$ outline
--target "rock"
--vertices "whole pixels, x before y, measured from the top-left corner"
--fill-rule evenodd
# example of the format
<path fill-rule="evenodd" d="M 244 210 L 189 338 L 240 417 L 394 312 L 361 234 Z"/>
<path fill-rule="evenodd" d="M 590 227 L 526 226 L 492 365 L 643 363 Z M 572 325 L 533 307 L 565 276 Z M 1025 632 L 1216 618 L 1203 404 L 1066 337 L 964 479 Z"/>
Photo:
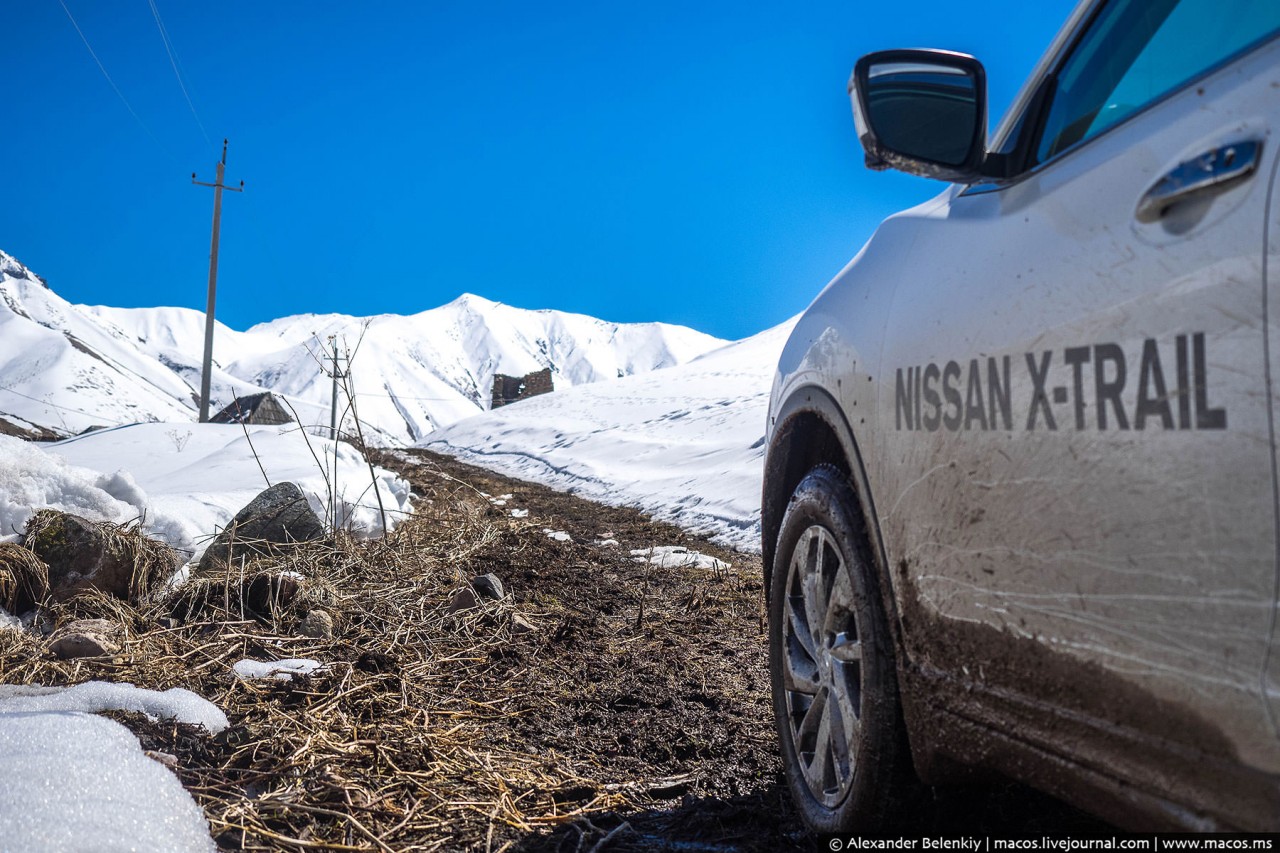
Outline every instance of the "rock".
<path fill-rule="evenodd" d="M 503 599 L 505 593 L 503 584 L 499 577 L 494 574 L 490 573 L 473 577 L 470 582 L 471 587 L 480 598 L 495 600 Z"/>
<path fill-rule="evenodd" d="M 513 614 L 511 618 L 510 627 L 512 635 L 518 635 L 537 632 L 537 628 L 533 624 L 523 617 L 517 614 Z"/>
<path fill-rule="evenodd" d="M 148 757 L 171 769 L 176 769 L 178 766 L 178 760 L 176 756 L 170 753 L 153 750 L 144 750 L 144 754 Z"/>
<path fill-rule="evenodd" d="M 23 544 L 48 566 L 48 584 L 54 599 L 63 600 L 86 588 L 94 588 L 125 600 L 136 600 L 173 575 L 181 564 L 178 555 L 164 544 L 146 537 L 136 530 L 105 523 L 97 523 L 81 517 L 53 510 L 41 510 L 28 519 Z"/>
<path fill-rule="evenodd" d="M 49 567 L 29 549 L 13 543 L 0 543 L 0 606 L 13 614 L 21 614 L 31 610 L 45 599 L 49 592 Z"/>
<path fill-rule="evenodd" d="M 107 656 L 119 652 L 119 646 L 116 640 L 121 632 L 121 627 L 107 620 L 89 619 L 74 621 L 55 631 L 48 645 L 49 652 L 60 659 Z"/>
<path fill-rule="evenodd" d="M 293 544 L 324 539 L 325 532 L 323 524 L 311 509 L 301 490 L 292 482 L 283 482 L 266 489 L 240 510 L 223 531 L 217 535 L 202 557 L 199 566 L 200 571 L 207 571 L 226 564 L 240 556 L 275 553 Z"/>
<path fill-rule="evenodd" d="M 332 616 L 325 610 L 312 610 L 307 613 L 300 626 L 300 632 L 305 636 L 317 639 L 332 639 L 334 632 L 334 622 Z"/>
<path fill-rule="evenodd" d="M 473 609 L 478 606 L 479 602 L 475 592 L 469 587 L 465 587 L 458 590 L 453 597 L 447 611 L 448 613 L 453 614 L 467 610 Z"/>

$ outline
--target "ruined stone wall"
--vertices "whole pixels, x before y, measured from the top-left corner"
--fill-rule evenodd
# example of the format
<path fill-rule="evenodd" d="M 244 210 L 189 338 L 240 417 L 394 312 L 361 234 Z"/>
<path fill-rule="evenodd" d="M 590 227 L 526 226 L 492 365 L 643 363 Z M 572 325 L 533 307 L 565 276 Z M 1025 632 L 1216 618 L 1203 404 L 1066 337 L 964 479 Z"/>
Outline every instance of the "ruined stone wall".
<path fill-rule="evenodd" d="M 491 409 L 495 409 L 522 399 L 552 392 L 554 388 L 550 367 L 519 377 L 514 377 L 495 373 L 493 385 Z"/>

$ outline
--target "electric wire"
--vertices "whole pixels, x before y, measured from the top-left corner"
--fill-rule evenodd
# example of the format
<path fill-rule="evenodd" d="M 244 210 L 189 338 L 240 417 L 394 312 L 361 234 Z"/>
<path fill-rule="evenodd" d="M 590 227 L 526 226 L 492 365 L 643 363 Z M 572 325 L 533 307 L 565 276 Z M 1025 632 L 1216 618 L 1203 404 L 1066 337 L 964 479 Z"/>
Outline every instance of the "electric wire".
<path fill-rule="evenodd" d="M 51 408 L 82 415 L 92 418 L 101 416 L 80 410 L 50 402 L 46 400 L 30 396 L 14 390 L 10 387 L 0 387 L 0 393 L 9 393 L 41 404 Z M 20 417 L 15 413 L 11 413 L 16 417 Z"/>
<path fill-rule="evenodd" d="M 216 147 L 210 138 L 200 118 L 185 84 L 183 80 L 176 54 L 160 15 L 155 0 L 148 0 L 152 14 L 157 26 L 179 86 L 201 133 L 209 147 L 216 151 Z"/>
<path fill-rule="evenodd" d="M 161 151 L 172 160 L 177 160 L 174 156 L 159 140 L 135 110 L 111 77 L 69 9 L 64 0 L 58 0 L 61 6 L 106 80 L 129 112 Z"/>

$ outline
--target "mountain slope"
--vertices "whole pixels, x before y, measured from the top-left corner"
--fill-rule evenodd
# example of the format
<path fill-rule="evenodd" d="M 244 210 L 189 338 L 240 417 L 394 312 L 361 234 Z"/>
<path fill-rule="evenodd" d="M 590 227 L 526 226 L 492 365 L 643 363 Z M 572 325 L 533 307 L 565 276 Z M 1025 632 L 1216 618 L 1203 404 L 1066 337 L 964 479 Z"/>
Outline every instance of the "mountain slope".
<path fill-rule="evenodd" d="M 332 385 L 327 373 L 332 340 L 343 356 L 338 367 L 348 370 L 355 404 L 368 437 L 379 443 L 412 443 L 438 427 L 488 409 L 494 373 L 518 375 L 550 367 L 557 389 L 674 366 L 726 343 L 688 328 L 659 323 L 619 324 L 559 311 L 514 309 L 468 293 L 441 307 L 408 316 L 297 315 L 261 324 L 241 333 L 216 322 L 211 404 L 214 412 L 237 396 L 269 389 L 288 398 L 307 425 L 328 426 Z M 204 312 L 180 308 L 129 309 L 73 305 L 62 299 L 18 261 L 0 251 L 0 416 L 24 428 L 44 427 L 67 435 L 92 425 L 161 420 L 188 420 L 195 417 L 204 337 Z"/>

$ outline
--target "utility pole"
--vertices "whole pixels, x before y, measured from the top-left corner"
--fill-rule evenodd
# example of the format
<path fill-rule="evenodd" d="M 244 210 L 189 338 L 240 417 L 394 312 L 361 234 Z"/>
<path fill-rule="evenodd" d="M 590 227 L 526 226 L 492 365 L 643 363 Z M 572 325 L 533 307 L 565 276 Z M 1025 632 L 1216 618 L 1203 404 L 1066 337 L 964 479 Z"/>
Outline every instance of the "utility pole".
<path fill-rule="evenodd" d="M 196 181 L 196 173 L 192 172 L 192 184 L 215 188 L 210 259 L 210 265 L 201 387 L 199 422 L 204 423 L 208 421 L 209 411 L 212 354 L 215 316 L 216 285 L 222 193 L 223 189 L 241 192 L 245 186 L 242 180 L 239 187 L 228 187 L 223 184 L 228 140 L 224 139 L 221 161 L 216 166 L 216 180 L 213 184 Z"/>
<path fill-rule="evenodd" d="M 330 436 L 331 440 L 337 440 L 337 417 L 339 378 L 345 378 L 346 374 L 338 371 L 338 348 L 335 335 L 328 338 L 332 348 L 331 353 L 331 366 L 332 390 Z"/>

